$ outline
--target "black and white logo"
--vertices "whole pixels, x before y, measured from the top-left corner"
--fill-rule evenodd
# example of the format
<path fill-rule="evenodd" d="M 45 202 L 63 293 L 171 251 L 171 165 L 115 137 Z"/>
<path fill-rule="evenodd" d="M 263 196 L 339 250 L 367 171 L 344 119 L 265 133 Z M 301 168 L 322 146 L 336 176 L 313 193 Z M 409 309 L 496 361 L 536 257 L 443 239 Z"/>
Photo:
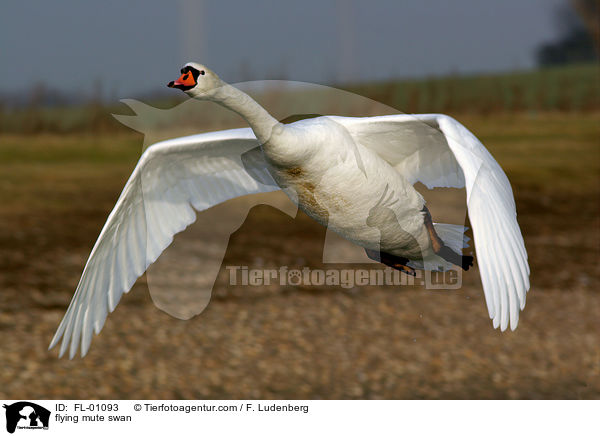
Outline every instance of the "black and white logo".
<path fill-rule="evenodd" d="M 8 405 L 2 405 L 6 410 L 6 428 L 9 433 L 14 433 L 16 429 L 48 429 L 51 412 L 45 408 L 34 403 L 25 401 L 21 401 Z"/>

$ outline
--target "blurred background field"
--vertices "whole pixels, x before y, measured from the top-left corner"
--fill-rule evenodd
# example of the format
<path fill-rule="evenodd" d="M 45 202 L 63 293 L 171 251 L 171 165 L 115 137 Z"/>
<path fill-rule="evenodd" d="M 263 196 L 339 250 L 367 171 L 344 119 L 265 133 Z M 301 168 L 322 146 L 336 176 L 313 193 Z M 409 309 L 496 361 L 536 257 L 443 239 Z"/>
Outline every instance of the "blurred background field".
<path fill-rule="evenodd" d="M 361 84 L 348 84 L 341 87 L 346 90 L 362 95 L 407 113 L 432 113 L 489 114 L 520 112 L 534 114 L 538 112 L 564 112 L 571 113 L 600 111 L 600 93 L 599 68 L 596 63 L 541 68 L 537 70 L 498 74 L 434 77 L 425 79 L 399 80 Z M 41 85 L 31 91 L 30 101 L 13 110 L 0 112 L 0 128 L 2 132 L 23 134 L 50 133 L 58 134 L 91 132 L 122 131 L 122 127 L 111 118 L 110 113 L 123 113 L 122 106 L 116 103 L 104 106 L 99 96 L 92 97 L 86 105 L 61 105 L 60 100 L 49 107 L 43 103 L 52 99 L 50 92 Z M 182 102 L 181 96 L 144 99 L 155 107 L 167 108 Z M 204 113 L 202 119 L 203 123 L 211 124 L 211 114 Z"/>
<path fill-rule="evenodd" d="M 477 268 L 463 275 L 463 287 L 456 291 L 429 291 L 420 286 L 316 287 L 274 286 L 253 287 L 229 286 L 226 266 L 333 268 L 321 262 L 325 230 L 300 212 L 295 220 L 268 205 L 253 208 L 241 228 L 232 236 L 209 306 L 201 315 L 187 321 L 177 320 L 154 307 L 144 275 L 111 314 L 85 359 L 61 360 L 46 349 L 75 289 L 87 256 L 148 138 L 116 121 L 110 114 L 135 114 L 115 97 L 108 97 L 101 81 L 93 82 L 86 97 L 72 98 L 40 80 L 16 100 L 5 92 L 0 99 L 0 318 L 1 344 L 0 398 L 147 398 L 152 399 L 227 398 L 600 398 L 600 70 L 597 61 L 549 63 L 547 46 L 538 66 L 514 71 L 424 74 L 416 78 L 347 80 L 334 85 L 408 113 L 444 112 L 455 117 L 480 138 L 506 172 L 513 186 L 519 219 L 530 259 L 532 287 L 517 331 L 502 333 L 493 329 L 488 317 Z M 195 115 L 197 132 L 244 125 L 204 108 Z M 165 110 L 184 101 L 181 96 L 151 93 L 140 99 L 148 105 Z M 267 93 L 261 101 L 269 110 L 271 100 Z M 330 112 L 336 113 L 336 101 L 331 101 Z"/>

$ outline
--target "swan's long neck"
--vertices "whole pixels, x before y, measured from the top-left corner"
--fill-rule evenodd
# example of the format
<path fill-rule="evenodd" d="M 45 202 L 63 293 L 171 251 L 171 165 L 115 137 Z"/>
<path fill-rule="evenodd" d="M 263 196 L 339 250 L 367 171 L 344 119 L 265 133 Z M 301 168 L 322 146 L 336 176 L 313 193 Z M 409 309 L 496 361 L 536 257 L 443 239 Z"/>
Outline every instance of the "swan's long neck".
<path fill-rule="evenodd" d="M 254 132 L 261 145 L 264 144 L 271 138 L 273 128 L 280 123 L 274 118 L 261 106 L 247 94 L 232 86 L 226 83 L 215 93 L 211 99 L 217 103 L 237 113 L 246 120 Z"/>

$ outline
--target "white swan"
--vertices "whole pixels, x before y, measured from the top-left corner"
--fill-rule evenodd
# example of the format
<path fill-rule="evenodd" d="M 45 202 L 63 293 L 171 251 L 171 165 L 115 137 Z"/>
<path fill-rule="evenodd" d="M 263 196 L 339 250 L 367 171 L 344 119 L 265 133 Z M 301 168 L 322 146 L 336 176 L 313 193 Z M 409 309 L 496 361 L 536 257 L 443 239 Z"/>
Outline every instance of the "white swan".
<path fill-rule="evenodd" d="M 444 115 L 396 115 L 360 118 L 322 116 L 283 125 L 246 94 L 220 80 L 216 74 L 199 63 L 187 63 L 182 70 L 182 76 L 168 86 L 180 89 L 193 98 L 213 101 L 240 114 L 251 127 L 203 134 L 156 143 L 144 152 L 100 234 L 87 262 L 71 303 L 50 344 L 50 349 L 62 339 L 59 356 L 69 348 L 72 359 L 80 343 L 82 357 L 88 352 L 93 331 L 100 333 L 109 311 L 113 311 L 124 292 L 128 292 L 136 280 L 172 241 L 174 235 L 195 221 L 195 213 L 232 198 L 249 194 L 283 189 L 308 215 L 364 248 L 370 257 L 408 273 L 414 272 L 412 268 L 438 268 L 456 264 L 467 270 L 473 258 L 459 254 L 463 245 L 463 226 L 433 224 L 423 199 L 413 186 L 418 180 L 428 187 L 466 187 L 468 208 L 488 311 L 495 327 L 515 329 L 529 289 L 529 269 L 525 247 L 517 221 L 515 205 L 509 181 L 498 164 L 475 136 L 454 119 Z"/>

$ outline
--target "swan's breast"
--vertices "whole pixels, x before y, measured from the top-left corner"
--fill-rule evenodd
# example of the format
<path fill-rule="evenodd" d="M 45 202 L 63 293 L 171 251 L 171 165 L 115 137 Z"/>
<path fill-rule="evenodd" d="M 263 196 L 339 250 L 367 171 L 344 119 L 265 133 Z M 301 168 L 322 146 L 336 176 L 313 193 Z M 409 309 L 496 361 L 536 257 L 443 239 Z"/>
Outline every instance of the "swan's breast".
<path fill-rule="evenodd" d="M 320 223 L 329 227 L 348 239 L 366 247 L 386 241 L 403 243 L 401 235 L 397 230 L 400 223 L 407 233 L 417 232 L 422 225 L 422 218 L 419 211 L 423 208 L 423 200 L 408 181 L 380 157 L 370 150 L 355 142 L 343 128 L 336 123 L 318 120 L 313 129 L 296 129 L 287 143 L 271 144 L 271 149 L 265 151 L 272 176 L 282 189 L 308 215 Z M 378 202 L 386 191 L 390 199 L 389 211 Z"/>
<path fill-rule="evenodd" d="M 312 179 L 301 166 L 294 166 L 285 169 L 281 172 L 285 173 L 279 177 L 291 193 L 297 197 L 297 203 L 302 210 L 314 219 L 323 224 L 327 223 L 329 216 L 329 210 L 330 206 L 329 202 L 323 203 L 320 192 L 317 192 L 317 187 L 316 180 Z"/>

